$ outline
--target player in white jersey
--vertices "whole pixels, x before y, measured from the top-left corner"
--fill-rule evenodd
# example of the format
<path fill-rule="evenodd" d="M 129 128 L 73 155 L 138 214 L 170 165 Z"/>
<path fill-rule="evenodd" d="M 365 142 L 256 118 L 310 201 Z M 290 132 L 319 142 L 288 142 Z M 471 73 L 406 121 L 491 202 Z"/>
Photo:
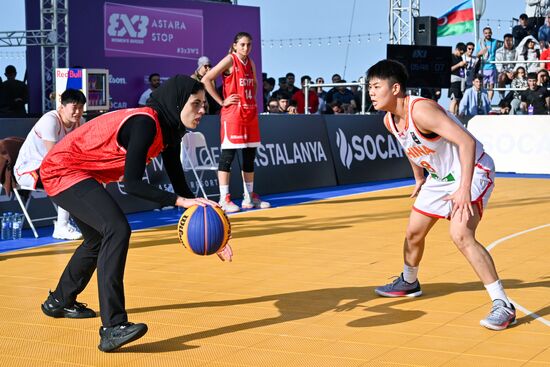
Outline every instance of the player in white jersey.
<path fill-rule="evenodd" d="M 394 134 L 403 147 L 410 161 L 416 182 L 411 197 L 417 197 L 410 215 L 404 246 L 404 271 L 393 283 L 376 288 L 375 292 L 380 296 L 393 297 L 415 297 L 423 294 L 417 277 L 419 265 L 423 255 L 427 234 L 439 218 L 449 218 L 451 239 L 469 262 L 485 286 L 494 305 L 487 317 L 480 321 L 481 325 L 494 330 L 502 330 L 515 322 L 516 310 L 507 298 L 490 254 L 475 238 L 475 232 L 494 185 L 494 163 L 490 156 L 483 151 L 483 146 L 462 125 L 434 101 L 406 95 L 407 71 L 401 63 L 391 60 L 382 60 L 368 70 L 369 94 L 375 109 L 387 112 L 384 121 L 388 130 Z M 424 168 L 428 172 L 425 178 Z"/>
<path fill-rule="evenodd" d="M 15 177 L 19 185 L 26 187 L 34 188 L 41 187 L 41 183 L 39 173 L 40 166 L 45 156 L 53 147 L 58 142 L 66 135 L 81 125 L 85 121 L 82 116 L 83 112 L 83 107 L 86 102 L 86 98 L 81 91 L 73 89 L 69 89 L 61 94 L 61 106 L 56 110 L 47 112 L 36 123 L 27 136 L 19 152 L 17 161 L 14 167 Z M 68 212 L 59 206 L 58 211 L 57 221 L 54 221 L 54 228 L 53 237 L 59 239 L 75 240 L 81 238 L 81 234 L 79 230 L 70 223 L 70 216 Z"/>

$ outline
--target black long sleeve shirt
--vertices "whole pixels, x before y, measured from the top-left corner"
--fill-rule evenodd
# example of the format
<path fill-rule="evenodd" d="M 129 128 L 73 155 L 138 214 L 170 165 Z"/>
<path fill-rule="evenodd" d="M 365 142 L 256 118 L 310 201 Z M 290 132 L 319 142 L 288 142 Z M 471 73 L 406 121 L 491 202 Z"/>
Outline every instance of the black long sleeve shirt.
<path fill-rule="evenodd" d="M 119 144 L 125 148 L 127 152 L 125 161 L 124 178 L 125 191 L 129 194 L 148 200 L 159 203 L 163 206 L 174 206 L 178 195 L 187 198 L 193 198 L 194 196 L 187 184 L 182 166 L 180 160 L 180 146 L 167 146 L 161 153 L 165 169 L 174 189 L 175 193 L 162 190 L 143 181 L 142 179 L 146 166 L 147 153 L 153 142 L 156 134 L 156 125 L 153 119 L 144 115 L 136 115 L 128 119 L 121 128 L 117 137 Z"/>

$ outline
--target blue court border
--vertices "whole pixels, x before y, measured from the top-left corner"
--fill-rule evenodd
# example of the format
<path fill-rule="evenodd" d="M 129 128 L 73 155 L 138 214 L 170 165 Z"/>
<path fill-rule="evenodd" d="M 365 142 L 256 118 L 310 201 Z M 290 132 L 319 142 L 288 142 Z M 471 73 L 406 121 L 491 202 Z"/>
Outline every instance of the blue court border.
<path fill-rule="evenodd" d="M 264 196 L 263 198 L 271 203 L 272 207 L 280 207 L 325 199 L 329 198 L 383 190 L 413 185 L 414 179 L 398 179 L 396 180 L 381 181 L 358 184 L 329 187 L 317 189 L 305 190 Z M 176 224 L 183 211 L 177 208 L 171 208 L 169 209 L 143 212 L 128 214 L 128 220 L 133 231 L 143 229 Z M 51 235 L 53 231 L 52 226 L 36 228 L 40 237 L 35 240 L 30 229 L 23 230 L 23 238 L 16 240 L 12 240 L 0 241 L 0 253 L 3 253 L 44 246 L 55 243 L 66 242 L 52 238 Z M 550 175 L 546 174 L 528 174 L 498 173 L 496 177 L 511 178 L 537 178 L 550 179 Z"/>

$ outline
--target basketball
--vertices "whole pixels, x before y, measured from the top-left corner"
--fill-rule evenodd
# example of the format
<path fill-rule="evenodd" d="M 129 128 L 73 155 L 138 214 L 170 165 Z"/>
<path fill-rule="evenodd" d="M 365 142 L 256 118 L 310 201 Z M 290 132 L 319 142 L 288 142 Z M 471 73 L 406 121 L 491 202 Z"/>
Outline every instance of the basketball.
<path fill-rule="evenodd" d="M 178 237 L 183 246 L 195 254 L 203 256 L 215 254 L 220 251 L 225 247 L 229 240 L 231 232 L 231 228 L 229 220 L 222 209 L 218 207 L 195 205 L 185 210 L 178 223 Z"/>

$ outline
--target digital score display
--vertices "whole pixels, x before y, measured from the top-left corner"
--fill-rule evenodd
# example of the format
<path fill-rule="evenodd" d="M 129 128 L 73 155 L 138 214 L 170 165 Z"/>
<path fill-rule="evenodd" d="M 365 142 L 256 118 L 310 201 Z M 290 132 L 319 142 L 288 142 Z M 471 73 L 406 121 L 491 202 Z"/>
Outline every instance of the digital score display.
<path fill-rule="evenodd" d="M 452 47 L 442 46 L 401 45 L 400 45 L 387 44 L 387 59 L 392 59 L 400 62 L 404 64 L 409 74 L 408 88 L 448 88 L 450 84 Z"/>

